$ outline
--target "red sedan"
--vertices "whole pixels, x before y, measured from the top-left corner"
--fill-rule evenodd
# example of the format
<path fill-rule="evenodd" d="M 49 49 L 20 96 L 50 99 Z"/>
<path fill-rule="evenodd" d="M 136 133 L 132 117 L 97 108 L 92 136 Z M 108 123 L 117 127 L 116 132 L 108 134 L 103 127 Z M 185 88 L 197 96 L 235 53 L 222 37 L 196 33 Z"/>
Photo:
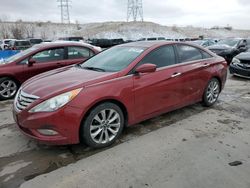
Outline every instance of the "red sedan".
<path fill-rule="evenodd" d="M 45 143 L 52 144 L 75 144 L 81 141 L 92 147 L 97 148 L 104 147 L 114 143 L 121 133 L 124 126 L 129 126 L 169 111 L 202 101 L 207 106 L 213 105 L 217 100 L 218 96 L 225 84 L 227 72 L 227 64 L 224 59 L 203 48 L 189 44 L 174 42 L 137 42 L 122 45 L 111 48 L 89 59 L 83 64 L 51 71 L 37 76 L 29 80 L 23 84 L 16 97 L 14 103 L 14 117 L 21 131 L 28 136 Z"/>
<path fill-rule="evenodd" d="M 100 51 L 92 46 L 87 44 L 72 42 L 55 42 L 51 43 L 45 43 L 33 46 L 33 47 L 19 53 L 15 55 L 4 61 L 0 62 L 0 100 L 10 99 L 10 98 L 14 97 L 19 87 L 23 82 L 32 77 L 43 72 L 62 67 L 82 62 Z"/>

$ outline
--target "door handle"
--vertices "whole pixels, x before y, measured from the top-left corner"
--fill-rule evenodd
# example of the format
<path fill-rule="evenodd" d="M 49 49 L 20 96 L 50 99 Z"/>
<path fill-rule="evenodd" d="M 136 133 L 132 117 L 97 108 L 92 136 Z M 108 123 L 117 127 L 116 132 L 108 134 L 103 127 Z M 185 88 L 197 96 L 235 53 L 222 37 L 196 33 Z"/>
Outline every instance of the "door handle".
<path fill-rule="evenodd" d="M 210 66 L 210 64 L 206 63 L 205 64 L 204 63 L 202 67 L 206 67 Z"/>
<path fill-rule="evenodd" d="M 171 77 L 173 77 L 171 78 L 179 76 L 183 73 L 174 73 Z"/>

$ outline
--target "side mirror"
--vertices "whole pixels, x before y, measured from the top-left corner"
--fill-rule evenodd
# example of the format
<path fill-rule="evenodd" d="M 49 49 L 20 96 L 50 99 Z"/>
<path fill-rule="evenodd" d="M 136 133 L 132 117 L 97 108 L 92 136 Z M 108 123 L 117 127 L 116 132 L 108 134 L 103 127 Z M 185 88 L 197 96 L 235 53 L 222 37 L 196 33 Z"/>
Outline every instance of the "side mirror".
<path fill-rule="evenodd" d="M 136 68 L 135 72 L 138 73 L 148 73 L 155 72 L 157 67 L 156 66 L 156 65 L 148 63 L 141 65 Z"/>
<path fill-rule="evenodd" d="M 29 68 L 31 65 L 32 67 L 35 62 L 36 64 L 36 60 L 31 58 L 31 59 L 28 60 L 28 64 Z"/>

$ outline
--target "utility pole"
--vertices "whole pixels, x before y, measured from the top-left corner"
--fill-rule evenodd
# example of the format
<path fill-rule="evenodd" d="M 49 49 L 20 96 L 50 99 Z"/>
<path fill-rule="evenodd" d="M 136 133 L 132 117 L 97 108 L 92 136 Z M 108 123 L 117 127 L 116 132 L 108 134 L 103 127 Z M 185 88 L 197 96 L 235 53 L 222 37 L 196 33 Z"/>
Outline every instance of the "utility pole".
<path fill-rule="evenodd" d="M 58 0 L 56 1 L 60 4 L 58 6 L 61 10 L 61 23 L 65 23 L 70 24 L 70 18 L 69 9 L 71 2 L 70 0 Z"/>
<path fill-rule="evenodd" d="M 132 20 L 135 21 L 139 20 L 143 22 L 143 5 L 142 0 L 128 0 L 127 15 L 127 21 L 129 21 L 132 16 Z"/>

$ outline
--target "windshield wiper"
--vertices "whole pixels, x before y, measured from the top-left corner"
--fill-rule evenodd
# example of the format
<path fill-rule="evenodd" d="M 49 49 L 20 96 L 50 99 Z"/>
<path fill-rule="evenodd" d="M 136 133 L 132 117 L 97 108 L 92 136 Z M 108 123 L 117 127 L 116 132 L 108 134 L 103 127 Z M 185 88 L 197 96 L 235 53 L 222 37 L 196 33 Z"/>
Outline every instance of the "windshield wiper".
<path fill-rule="evenodd" d="M 105 72 L 107 71 L 101 68 L 93 67 L 81 67 L 84 69 L 96 71 L 101 72 Z"/>

